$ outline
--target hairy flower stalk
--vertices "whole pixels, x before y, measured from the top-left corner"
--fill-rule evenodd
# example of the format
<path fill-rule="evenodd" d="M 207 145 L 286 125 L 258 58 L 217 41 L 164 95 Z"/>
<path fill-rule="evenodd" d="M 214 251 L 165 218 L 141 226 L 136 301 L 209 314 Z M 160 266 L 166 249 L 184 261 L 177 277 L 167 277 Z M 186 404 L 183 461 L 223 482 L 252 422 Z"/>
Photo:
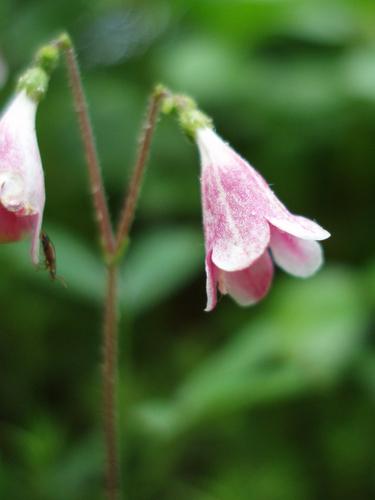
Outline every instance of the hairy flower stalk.
<path fill-rule="evenodd" d="M 206 254 L 207 294 L 207 311 L 211 311 L 217 303 L 217 287 L 222 294 L 229 294 L 241 305 L 255 304 L 267 294 L 273 277 L 273 261 L 290 274 L 300 277 L 308 277 L 315 273 L 321 265 L 323 260 L 321 245 L 316 241 L 325 239 L 330 236 L 328 232 L 309 219 L 291 214 L 279 200 L 259 173 L 216 134 L 209 118 L 197 109 L 195 102 L 187 96 L 170 95 L 163 108 L 164 112 L 176 111 L 181 125 L 186 134 L 197 143 L 201 159 L 201 191 Z"/>
<path fill-rule="evenodd" d="M 124 203 L 118 224 L 116 235 L 116 248 L 120 251 L 124 248 L 127 242 L 131 225 L 133 221 L 136 206 L 139 196 L 143 177 L 149 153 L 153 134 L 157 121 L 160 105 L 166 95 L 166 90 L 161 86 L 157 86 L 151 96 L 149 105 L 142 133 L 139 143 L 139 149 L 137 158 L 130 183 L 127 197 L 124 198 Z"/>
<path fill-rule="evenodd" d="M 58 38 L 57 45 L 64 53 L 68 71 L 72 95 L 78 120 L 87 163 L 91 192 L 93 199 L 96 218 L 99 228 L 100 239 L 104 253 L 108 259 L 114 253 L 115 247 L 114 235 L 110 218 L 101 172 L 100 164 L 96 146 L 85 94 L 82 83 L 76 53 L 71 39 L 68 34 L 63 34 Z"/>

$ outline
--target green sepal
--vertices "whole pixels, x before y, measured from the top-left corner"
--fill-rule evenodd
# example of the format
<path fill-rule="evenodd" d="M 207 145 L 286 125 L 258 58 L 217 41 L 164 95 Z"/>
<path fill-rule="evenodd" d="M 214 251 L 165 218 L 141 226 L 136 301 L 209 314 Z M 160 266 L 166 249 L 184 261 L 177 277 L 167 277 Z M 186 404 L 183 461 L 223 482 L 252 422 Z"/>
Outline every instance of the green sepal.
<path fill-rule="evenodd" d="M 201 128 L 213 128 L 213 123 L 210 117 L 201 111 L 199 109 L 194 99 L 185 95 L 173 94 L 165 89 L 166 96 L 163 99 L 161 108 L 161 112 L 166 115 L 176 113 L 181 127 L 185 133 L 189 138 L 194 140 L 197 130 Z"/>
<path fill-rule="evenodd" d="M 40 67 L 34 67 L 29 69 L 19 78 L 17 86 L 17 91 L 21 91 L 24 90 L 29 97 L 35 101 L 38 102 L 43 98 L 48 88 L 49 77 L 44 69 Z"/>
<path fill-rule="evenodd" d="M 194 140 L 197 130 L 203 128 L 213 128 L 213 123 L 211 119 L 205 114 L 198 109 L 190 109 L 186 110 L 182 110 L 179 114 L 179 121 L 182 128 L 188 137 Z"/>
<path fill-rule="evenodd" d="M 59 61 L 59 48 L 55 45 L 50 44 L 40 48 L 37 53 L 35 57 L 35 66 L 39 67 L 45 71 L 49 76 L 57 65 Z"/>

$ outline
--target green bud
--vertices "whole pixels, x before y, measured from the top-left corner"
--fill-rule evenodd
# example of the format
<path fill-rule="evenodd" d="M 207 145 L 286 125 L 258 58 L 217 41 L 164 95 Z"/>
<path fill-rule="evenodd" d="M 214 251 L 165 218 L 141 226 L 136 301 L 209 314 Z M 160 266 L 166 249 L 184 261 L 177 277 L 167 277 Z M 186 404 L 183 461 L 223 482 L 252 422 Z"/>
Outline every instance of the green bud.
<path fill-rule="evenodd" d="M 176 104 L 174 98 L 174 96 L 166 96 L 162 101 L 160 110 L 162 114 L 168 115 L 176 111 Z"/>
<path fill-rule="evenodd" d="M 153 93 L 155 97 L 165 97 L 170 94 L 169 90 L 163 85 L 161 84 L 157 84 L 154 88 L 154 89 Z"/>
<path fill-rule="evenodd" d="M 64 32 L 57 38 L 57 44 L 60 48 L 64 49 L 68 49 L 72 47 L 72 41 L 68 33 Z"/>
<path fill-rule="evenodd" d="M 17 91 L 25 90 L 28 96 L 32 98 L 34 101 L 39 102 L 44 96 L 47 90 L 48 86 L 49 78 L 45 70 L 40 67 L 34 67 L 29 69 L 19 78 L 17 86 Z"/>
<path fill-rule="evenodd" d="M 196 131 L 200 128 L 207 128 L 205 127 L 213 128 L 213 124 L 211 118 L 198 109 L 196 101 L 189 96 L 177 94 L 172 94 L 168 89 L 164 89 L 165 96 L 162 101 L 161 110 L 162 114 L 167 114 L 176 113 L 180 124 L 183 130 L 190 139 L 195 139 Z"/>
<path fill-rule="evenodd" d="M 57 46 L 51 44 L 42 47 L 37 53 L 35 57 L 35 61 L 36 65 L 43 69 L 47 74 L 51 74 L 56 67 L 58 63 L 59 59 L 59 50 Z"/>

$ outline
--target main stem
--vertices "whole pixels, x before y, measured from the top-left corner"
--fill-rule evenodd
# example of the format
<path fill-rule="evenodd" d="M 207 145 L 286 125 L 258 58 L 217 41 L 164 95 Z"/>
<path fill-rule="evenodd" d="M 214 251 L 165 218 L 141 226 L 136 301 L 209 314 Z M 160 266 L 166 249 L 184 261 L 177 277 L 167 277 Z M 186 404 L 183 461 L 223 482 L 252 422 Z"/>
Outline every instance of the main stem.
<path fill-rule="evenodd" d="M 103 391 L 104 429 L 105 445 L 107 457 L 106 466 L 106 488 L 108 500 L 115 500 L 119 498 L 120 490 L 118 439 L 117 410 L 118 406 L 117 399 L 117 378 L 118 370 L 117 363 L 118 329 L 117 306 L 117 286 L 118 268 L 116 264 L 111 264 L 107 266 L 107 283 L 103 338 Z"/>

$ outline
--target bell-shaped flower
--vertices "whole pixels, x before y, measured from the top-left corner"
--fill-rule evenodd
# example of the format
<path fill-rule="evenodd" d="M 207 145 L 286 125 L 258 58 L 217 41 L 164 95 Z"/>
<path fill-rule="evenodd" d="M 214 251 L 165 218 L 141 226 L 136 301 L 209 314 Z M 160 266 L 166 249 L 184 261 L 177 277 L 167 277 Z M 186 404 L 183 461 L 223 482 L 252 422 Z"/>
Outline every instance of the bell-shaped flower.
<path fill-rule="evenodd" d="M 255 304 L 267 294 L 273 275 L 273 261 L 290 274 L 301 277 L 308 277 L 317 271 L 323 262 L 321 245 L 316 241 L 326 239 L 331 235 L 316 223 L 306 218 L 291 214 L 275 195 L 261 175 L 242 158 L 209 127 L 204 127 L 197 130 L 195 136 L 200 153 L 202 166 L 201 177 L 201 187 L 206 254 L 207 294 L 207 312 L 215 307 L 217 299 L 217 288 L 224 294 L 228 293 L 241 305 Z"/>
<path fill-rule="evenodd" d="M 37 102 L 27 95 L 25 91 L 20 91 L 15 96 L 0 120 L 0 242 L 12 242 L 18 240 L 29 233 L 32 237 L 31 253 L 33 262 L 38 264 L 39 244 L 39 238 L 45 200 L 44 175 L 36 136 L 35 125 Z"/>

